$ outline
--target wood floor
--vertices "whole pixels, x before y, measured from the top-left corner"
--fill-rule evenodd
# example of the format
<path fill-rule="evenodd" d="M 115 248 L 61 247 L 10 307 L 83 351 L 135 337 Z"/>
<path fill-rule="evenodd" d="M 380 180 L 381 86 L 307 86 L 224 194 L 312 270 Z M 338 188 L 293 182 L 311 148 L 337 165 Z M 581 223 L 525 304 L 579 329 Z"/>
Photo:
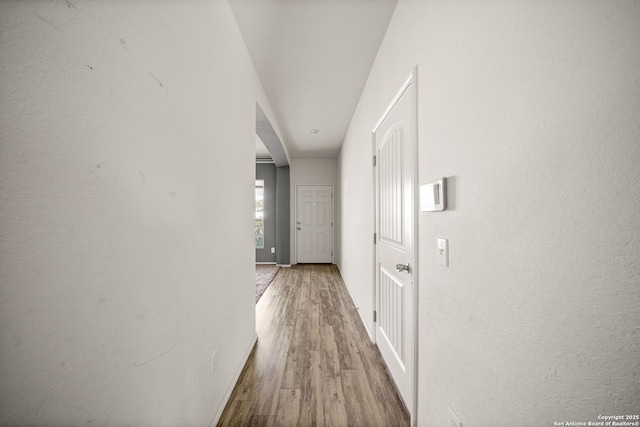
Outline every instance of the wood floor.
<path fill-rule="evenodd" d="M 258 341 L 244 369 L 218 424 L 224 426 L 409 426 L 409 418 L 397 394 L 376 347 L 371 342 L 336 267 L 328 264 L 316 265 L 305 264 L 282 269 L 256 306 L 256 314 Z"/>

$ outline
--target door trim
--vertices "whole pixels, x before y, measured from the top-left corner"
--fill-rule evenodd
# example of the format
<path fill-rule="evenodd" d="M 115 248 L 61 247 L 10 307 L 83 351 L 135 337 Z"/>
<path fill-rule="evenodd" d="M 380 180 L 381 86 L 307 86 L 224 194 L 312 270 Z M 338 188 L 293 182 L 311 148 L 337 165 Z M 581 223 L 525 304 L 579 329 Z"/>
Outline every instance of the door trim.
<path fill-rule="evenodd" d="M 412 371 L 412 402 L 408 403 L 410 406 L 411 426 L 417 426 L 418 396 L 418 366 L 419 344 L 418 323 L 419 313 L 418 295 L 419 281 L 419 235 L 418 230 L 419 216 L 418 143 L 418 93 L 417 82 L 418 68 L 416 64 L 412 69 L 409 75 L 401 86 L 381 117 L 374 127 L 371 133 L 372 143 L 372 159 L 376 154 L 376 133 L 406 91 L 410 89 L 412 97 L 411 107 L 412 113 L 412 127 L 413 149 L 412 158 L 413 202 L 413 228 L 414 252 L 412 261 L 414 283 L 413 290 L 413 342 L 414 340 Z M 373 303 L 373 309 L 377 310 L 376 279 L 376 269 L 377 261 L 376 246 L 375 242 L 372 246 L 373 260 L 373 283 L 372 287 Z M 376 220 L 375 207 L 377 202 L 376 195 L 376 170 L 372 163 L 373 203 L 372 209 L 373 215 L 373 225 L 372 240 L 376 230 Z M 377 321 L 373 321 L 372 326 L 372 341 L 377 344 Z"/>
<path fill-rule="evenodd" d="M 331 186 L 331 202 L 332 242 L 331 253 L 332 251 L 332 264 L 335 264 L 335 198 L 335 189 L 333 183 L 296 183 L 294 186 L 294 214 L 291 222 L 294 235 L 293 241 L 294 247 L 292 264 L 298 264 L 298 245 L 297 226 L 296 222 L 298 217 L 298 187 L 307 186 Z"/>

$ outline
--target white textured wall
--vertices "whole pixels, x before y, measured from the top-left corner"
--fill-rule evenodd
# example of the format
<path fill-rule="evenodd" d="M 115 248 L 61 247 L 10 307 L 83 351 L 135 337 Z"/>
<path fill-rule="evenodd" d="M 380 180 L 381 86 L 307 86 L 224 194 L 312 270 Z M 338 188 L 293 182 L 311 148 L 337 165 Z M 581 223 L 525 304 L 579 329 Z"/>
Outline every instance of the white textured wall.
<path fill-rule="evenodd" d="M 337 218 L 335 261 L 358 309 L 365 326 L 371 336 L 373 329 L 373 304 L 374 259 L 373 244 L 374 222 L 373 195 L 373 178 L 372 163 L 373 149 L 371 132 L 384 111 L 382 109 L 379 114 L 372 111 L 373 106 L 361 101 L 356 110 L 337 160 L 338 168 L 337 175 L 339 179 L 336 206 L 339 210 L 336 214 Z M 369 89 L 365 86 L 364 97 Z"/>
<path fill-rule="evenodd" d="M 318 159 L 296 158 L 291 161 L 291 181 L 292 185 L 299 184 L 335 184 L 337 175 L 336 174 L 337 163 L 336 159 Z"/>
<path fill-rule="evenodd" d="M 226 1 L 189 1 L 83 2 L 71 0 L 50 2 L 1 2 L 0 13 L 0 425 L 208 425 L 223 406 L 223 399 L 254 337 L 253 207 L 256 75 Z M 210 356 L 218 349 L 217 371 L 210 377 Z"/>
<path fill-rule="evenodd" d="M 419 66 L 419 174 L 421 184 L 444 176 L 451 177 L 451 209 L 441 213 L 420 213 L 419 358 L 419 426 L 446 426 L 447 406 L 452 405 L 466 427 L 549 426 L 555 421 L 597 421 L 597 415 L 637 413 L 640 406 L 640 145 L 640 3 L 636 1 L 495 1 L 491 2 L 400 0 L 352 121 L 340 158 L 342 231 L 341 272 L 361 308 L 371 309 L 371 175 L 370 170 L 371 130 L 413 65 Z M 450 269 L 435 263 L 435 238 L 450 239 Z"/>

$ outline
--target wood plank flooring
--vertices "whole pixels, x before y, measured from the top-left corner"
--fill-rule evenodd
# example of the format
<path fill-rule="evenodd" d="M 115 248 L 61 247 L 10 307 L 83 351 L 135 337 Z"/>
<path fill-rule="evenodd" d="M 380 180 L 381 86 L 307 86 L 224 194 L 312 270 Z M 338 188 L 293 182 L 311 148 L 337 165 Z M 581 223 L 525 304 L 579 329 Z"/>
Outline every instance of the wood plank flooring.
<path fill-rule="evenodd" d="M 256 306 L 256 316 L 258 341 L 243 371 L 217 426 L 409 426 L 409 417 L 385 368 L 378 350 L 370 341 L 336 266 L 325 264 L 317 265 L 305 264 L 282 269 Z"/>

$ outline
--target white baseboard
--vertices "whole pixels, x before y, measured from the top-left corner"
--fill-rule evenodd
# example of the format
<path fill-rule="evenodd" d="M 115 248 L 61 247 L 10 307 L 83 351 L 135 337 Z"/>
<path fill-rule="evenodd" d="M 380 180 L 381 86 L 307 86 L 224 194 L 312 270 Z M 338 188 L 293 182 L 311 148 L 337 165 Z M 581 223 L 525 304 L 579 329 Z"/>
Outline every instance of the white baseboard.
<path fill-rule="evenodd" d="M 287 268 L 291 268 L 291 264 L 275 264 L 279 267 Z"/>
<path fill-rule="evenodd" d="M 257 262 L 254 264 L 261 265 L 275 265 L 278 263 L 274 262 Z"/>
<path fill-rule="evenodd" d="M 251 341 L 249 346 L 241 360 L 241 362 L 237 368 L 228 387 L 223 398 L 223 401 L 217 412 L 209 425 L 211 427 L 216 426 L 219 421 L 222 414 L 227 404 L 243 370 L 257 342 L 257 335 L 255 335 Z"/>

